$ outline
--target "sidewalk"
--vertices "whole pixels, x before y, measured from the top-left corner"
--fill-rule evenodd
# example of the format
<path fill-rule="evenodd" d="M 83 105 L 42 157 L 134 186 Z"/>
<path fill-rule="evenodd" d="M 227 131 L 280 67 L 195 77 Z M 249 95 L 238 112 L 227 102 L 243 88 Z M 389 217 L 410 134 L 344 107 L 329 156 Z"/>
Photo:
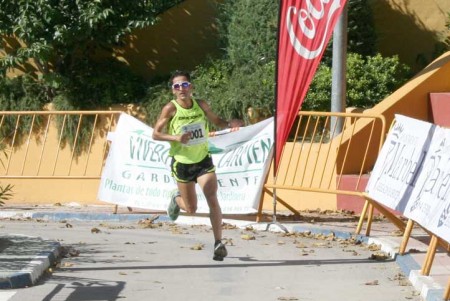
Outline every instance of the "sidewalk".
<path fill-rule="evenodd" d="M 403 272 L 409 279 L 425 301 L 436 301 L 441 300 L 450 275 L 450 256 L 445 250 L 439 249 L 433 263 L 430 276 L 420 276 L 420 270 L 425 258 L 429 237 L 422 229 L 415 227 L 407 247 L 407 254 L 403 256 L 397 256 L 397 251 L 402 239 L 397 230 L 389 221 L 382 219 L 373 223 L 370 237 L 361 236 L 357 237 L 364 242 L 377 244 L 396 261 Z M 33 285 L 58 258 L 61 246 L 58 242 L 44 240 L 38 237 L 10 233 L 0 237 L 0 288 L 19 288 Z M 130 211 L 126 208 L 118 208 L 118 212 L 114 215 L 114 205 L 102 206 L 80 206 L 75 203 L 63 206 L 52 205 L 46 206 L 7 206 L 0 208 L 0 219 L 28 219 L 58 221 L 82 220 L 97 221 L 139 221 L 160 214 L 158 221 L 164 222 L 169 220 L 164 213 L 138 209 Z M 283 231 L 283 227 L 290 232 L 300 232 L 309 231 L 316 233 L 328 234 L 332 232 L 339 238 L 348 238 L 352 237 L 357 225 L 357 218 L 339 214 L 306 214 L 299 220 L 294 220 L 287 216 L 280 215 L 277 219 L 280 223 L 255 223 L 255 215 L 224 216 L 224 223 L 244 228 L 250 225 L 257 230 Z M 183 224 L 209 224 L 209 219 L 205 217 L 198 217 L 180 216 L 176 223 Z M 270 220 L 271 216 L 265 216 Z"/>

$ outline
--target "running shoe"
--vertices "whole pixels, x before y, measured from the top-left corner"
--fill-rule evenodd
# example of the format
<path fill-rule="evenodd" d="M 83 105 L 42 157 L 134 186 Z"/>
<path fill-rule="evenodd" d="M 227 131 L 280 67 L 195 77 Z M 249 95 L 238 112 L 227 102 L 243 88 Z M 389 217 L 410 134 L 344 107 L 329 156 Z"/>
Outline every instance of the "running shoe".
<path fill-rule="evenodd" d="M 225 246 L 222 242 L 218 242 L 217 244 L 216 242 L 214 249 L 214 253 L 213 260 L 219 261 L 223 261 L 224 257 L 225 257 L 228 255 L 227 250 Z"/>
<path fill-rule="evenodd" d="M 178 190 L 176 189 L 172 191 L 170 197 L 171 197 L 169 205 L 167 211 L 167 213 L 169 217 L 172 221 L 175 221 L 178 217 L 180 212 L 180 208 L 176 201 L 176 197 L 180 196 L 180 194 Z"/>

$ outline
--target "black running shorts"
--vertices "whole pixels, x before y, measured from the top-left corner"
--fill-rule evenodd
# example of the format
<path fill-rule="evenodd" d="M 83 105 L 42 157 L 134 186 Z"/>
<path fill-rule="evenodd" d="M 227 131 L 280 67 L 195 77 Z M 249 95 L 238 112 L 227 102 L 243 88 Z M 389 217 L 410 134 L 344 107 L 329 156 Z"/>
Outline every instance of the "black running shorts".
<path fill-rule="evenodd" d="M 171 167 L 172 175 L 177 182 L 181 182 L 185 183 L 192 182 L 197 182 L 197 178 L 203 175 L 208 173 L 215 172 L 215 167 L 213 163 L 212 158 L 209 153 L 202 161 L 193 164 L 189 164 L 181 163 L 172 158 Z"/>

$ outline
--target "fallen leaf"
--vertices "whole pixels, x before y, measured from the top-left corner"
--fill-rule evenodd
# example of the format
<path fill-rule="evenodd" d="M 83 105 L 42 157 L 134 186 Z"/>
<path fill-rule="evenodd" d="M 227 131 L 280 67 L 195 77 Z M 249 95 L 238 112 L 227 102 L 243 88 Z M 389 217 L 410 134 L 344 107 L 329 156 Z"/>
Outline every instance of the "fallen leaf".
<path fill-rule="evenodd" d="M 242 237 L 241 238 L 244 240 L 254 240 L 256 239 L 255 236 L 248 234 L 244 234 L 240 236 Z"/>
<path fill-rule="evenodd" d="M 235 246 L 234 245 L 233 240 L 230 238 L 223 238 L 222 240 L 225 245 Z"/>
<path fill-rule="evenodd" d="M 410 253 L 421 253 L 421 251 L 417 249 L 412 248 L 407 251 Z"/>
<path fill-rule="evenodd" d="M 158 224 L 153 223 L 161 216 L 159 215 L 155 215 L 153 216 L 145 219 L 138 222 L 139 225 L 145 228 L 154 228 L 159 227 L 162 225 Z"/>
<path fill-rule="evenodd" d="M 204 248 L 204 244 L 199 244 L 201 243 L 197 244 L 191 247 L 190 249 L 193 250 L 202 250 Z"/>
<path fill-rule="evenodd" d="M 377 251 L 381 249 L 382 248 L 378 245 L 373 243 L 367 246 L 368 250 L 373 251 Z"/>
<path fill-rule="evenodd" d="M 222 225 L 222 229 L 230 230 L 232 229 L 236 229 L 237 227 L 238 226 L 227 223 L 223 223 Z"/>
<path fill-rule="evenodd" d="M 296 248 L 303 248 L 301 249 L 306 248 L 308 247 L 303 243 L 297 243 L 296 246 Z"/>
<path fill-rule="evenodd" d="M 378 280 L 372 280 L 374 281 L 366 282 L 365 285 L 379 285 L 379 284 Z"/>
<path fill-rule="evenodd" d="M 60 251 L 61 257 L 74 257 L 79 256 L 80 252 L 80 251 L 77 250 L 70 246 L 64 247 L 64 246 L 60 248 Z"/>
<path fill-rule="evenodd" d="M 388 279 L 392 281 L 397 280 L 401 280 L 405 279 L 405 276 L 401 273 L 397 273 L 393 278 L 390 278 Z"/>
<path fill-rule="evenodd" d="M 371 259 L 379 261 L 382 261 L 387 259 L 390 257 L 386 254 L 381 252 L 378 252 L 371 254 L 372 255 L 368 258 Z"/>
<path fill-rule="evenodd" d="M 323 248 L 329 248 L 333 247 L 327 242 L 323 242 L 325 243 L 314 243 L 313 242 L 312 247 Z"/>

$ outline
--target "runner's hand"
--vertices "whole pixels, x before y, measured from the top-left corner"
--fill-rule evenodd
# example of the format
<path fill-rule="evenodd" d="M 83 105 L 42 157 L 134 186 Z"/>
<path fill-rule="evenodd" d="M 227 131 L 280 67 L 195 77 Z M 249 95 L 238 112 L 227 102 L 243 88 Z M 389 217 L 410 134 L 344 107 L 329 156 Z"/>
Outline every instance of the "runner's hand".
<path fill-rule="evenodd" d="M 187 144 L 189 141 L 191 136 L 191 132 L 186 132 L 179 136 L 180 138 L 179 142 L 181 142 L 183 144 Z"/>

